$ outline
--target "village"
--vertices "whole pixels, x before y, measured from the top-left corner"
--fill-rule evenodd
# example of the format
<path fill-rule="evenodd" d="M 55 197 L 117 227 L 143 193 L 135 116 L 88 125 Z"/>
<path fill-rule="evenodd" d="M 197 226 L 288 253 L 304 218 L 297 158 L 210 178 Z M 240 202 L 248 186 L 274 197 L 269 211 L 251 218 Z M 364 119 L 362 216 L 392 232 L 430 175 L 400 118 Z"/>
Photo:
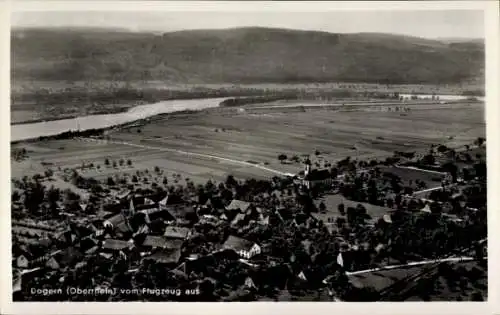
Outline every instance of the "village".
<path fill-rule="evenodd" d="M 83 168 L 37 174 L 31 178 L 12 179 L 12 266 L 14 270 L 14 301 L 357 301 L 402 300 L 445 300 L 454 294 L 465 300 L 486 300 L 486 288 L 480 283 L 486 276 L 486 141 L 481 138 L 459 150 L 436 144 L 422 154 L 414 152 L 395 152 L 391 157 L 366 161 L 349 157 L 335 162 L 319 162 L 320 151 L 299 159 L 304 171 L 268 179 L 240 179 L 229 175 L 224 182 L 209 181 L 202 185 L 178 178 L 173 181 L 159 167 L 137 174 L 130 180 L 108 178 L 100 181 L 82 175 Z M 67 181 L 68 189 L 43 186 L 42 181 L 54 180 Z M 127 166 L 127 161 L 105 161 L 105 167 Z M 435 287 L 438 277 L 445 277 L 446 289 Z M 146 173 L 155 174 L 159 181 L 141 180 Z M 287 161 L 288 157 L 280 155 L 278 160 Z M 91 290 L 92 294 L 82 294 L 83 290 Z"/>

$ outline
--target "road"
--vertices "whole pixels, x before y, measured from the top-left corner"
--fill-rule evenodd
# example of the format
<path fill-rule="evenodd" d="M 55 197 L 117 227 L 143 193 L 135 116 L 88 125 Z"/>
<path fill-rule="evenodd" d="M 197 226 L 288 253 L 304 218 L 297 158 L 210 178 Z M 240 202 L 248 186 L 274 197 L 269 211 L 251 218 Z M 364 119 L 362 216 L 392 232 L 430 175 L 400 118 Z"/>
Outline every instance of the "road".
<path fill-rule="evenodd" d="M 355 275 L 380 271 L 407 267 L 412 266 L 416 266 L 445 262 L 454 262 L 471 261 L 475 259 L 474 257 L 470 257 L 464 256 L 466 257 L 457 257 L 440 259 L 428 260 L 416 262 L 412 262 L 405 264 L 395 265 L 391 265 L 378 268 L 369 269 L 351 272 L 346 272 L 346 275 Z"/>
<path fill-rule="evenodd" d="M 446 175 L 446 173 L 445 172 L 441 172 L 437 171 L 423 169 L 415 167 L 409 166 L 407 166 L 395 165 L 396 168 L 405 169 L 416 170 L 418 171 L 430 173 L 440 175 Z"/>

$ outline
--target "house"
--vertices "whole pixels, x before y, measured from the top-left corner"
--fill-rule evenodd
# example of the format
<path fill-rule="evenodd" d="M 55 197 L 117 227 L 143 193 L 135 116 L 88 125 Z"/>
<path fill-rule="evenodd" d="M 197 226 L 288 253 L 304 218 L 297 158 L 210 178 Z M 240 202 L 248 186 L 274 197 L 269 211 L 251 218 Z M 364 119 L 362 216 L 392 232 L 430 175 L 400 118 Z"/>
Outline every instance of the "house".
<path fill-rule="evenodd" d="M 248 259 L 252 258 L 252 257 L 261 253 L 261 248 L 258 244 L 232 235 L 231 234 L 223 245 L 223 250 L 230 250 L 236 252 L 239 256 L 243 258 Z"/>
<path fill-rule="evenodd" d="M 109 227 L 113 229 L 117 227 L 119 225 L 127 221 L 126 217 L 121 213 L 119 214 L 117 214 L 104 221 L 103 225 L 106 227 Z"/>
<path fill-rule="evenodd" d="M 102 247 L 104 251 L 111 252 L 115 252 L 124 250 L 129 248 L 133 246 L 133 243 L 132 243 L 128 241 L 113 239 L 107 239 L 102 243 Z"/>
<path fill-rule="evenodd" d="M 246 215 L 242 213 L 238 213 L 234 219 L 232 220 L 231 225 L 234 226 L 238 225 L 242 225 L 247 221 L 246 219 Z"/>
<path fill-rule="evenodd" d="M 176 205 L 168 206 L 165 208 L 168 213 L 173 220 L 179 223 L 183 223 L 184 222 L 189 224 L 189 222 L 198 220 L 196 212 L 196 210 L 192 205 L 184 204 L 178 204 Z"/>
<path fill-rule="evenodd" d="M 163 249 L 167 248 L 172 249 L 181 248 L 184 241 L 180 240 L 169 240 L 164 237 L 160 236 L 156 236 L 148 235 L 144 240 L 141 245 L 141 247 L 147 247 L 152 249 L 159 248 L 163 248 Z"/>
<path fill-rule="evenodd" d="M 60 268 L 60 266 L 58 262 L 55 257 L 51 257 L 46 263 L 45 266 L 51 269 L 55 270 L 59 270 Z"/>
<path fill-rule="evenodd" d="M 50 255 L 53 257 L 58 260 L 59 265 L 64 266 L 70 266 L 75 264 L 80 261 L 83 255 L 82 254 L 79 250 L 73 247 L 69 247 L 63 250 L 59 251 L 58 251 Z"/>
<path fill-rule="evenodd" d="M 383 217 L 382 217 L 385 223 L 389 223 L 389 224 L 393 223 L 392 220 L 391 215 L 389 214 L 384 214 Z"/>
<path fill-rule="evenodd" d="M 128 233 L 133 233 L 133 231 L 129 223 L 127 218 L 121 213 L 110 218 L 103 222 L 104 227 L 107 228 L 114 230 L 119 233 L 123 235 L 130 234 Z"/>
<path fill-rule="evenodd" d="M 169 194 L 161 200 L 158 204 L 161 209 L 165 209 L 169 206 L 179 204 L 183 202 L 182 198 L 176 195 L 171 195 Z"/>
<path fill-rule="evenodd" d="M 116 195 L 116 199 L 121 200 L 119 201 L 125 200 L 131 195 L 131 191 L 127 189 L 125 190 L 120 192 Z"/>
<path fill-rule="evenodd" d="M 164 236 L 165 238 L 174 239 L 180 239 L 184 240 L 188 238 L 191 234 L 190 229 L 185 227 L 181 227 L 167 226 L 165 230 Z"/>
<path fill-rule="evenodd" d="M 175 217 L 170 213 L 166 210 L 158 207 L 153 207 L 149 206 L 148 208 L 142 209 L 137 212 L 145 215 L 145 222 L 149 224 L 151 222 L 157 219 L 161 219 L 167 221 L 174 221 Z"/>
<path fill-rule="evenodd" d="M 30 262 L 25 255 L 21 255 L 16 258 L 16 264 L 18 268 L 22 268 L 24 269 L 29 267 Z"/>
<path fill-rule="evenodd" d="M 151 260 L 157 263 L 168 265 L 176 265 L 179 261 L 181 257 L 181 250 L 179 249 L 164 249 L 159 251 L 158 251 L 149 256 L 145 257 L 144 260 Z"/>
<path fill-rule="evenodd" d="M 233 199 L 231 202 L 225 209 L 229 212 L 237 212 L 246 213 L 249 209 L 251 207 L 251 203 L 239 200 Z"/>
<path fill-rule="evenodd" d="M 430 213 L 432 212 L 430 208 L 429 204 L 426 204 L 425 207 L 424 207 L 419 211 L 426 213 Z"/>

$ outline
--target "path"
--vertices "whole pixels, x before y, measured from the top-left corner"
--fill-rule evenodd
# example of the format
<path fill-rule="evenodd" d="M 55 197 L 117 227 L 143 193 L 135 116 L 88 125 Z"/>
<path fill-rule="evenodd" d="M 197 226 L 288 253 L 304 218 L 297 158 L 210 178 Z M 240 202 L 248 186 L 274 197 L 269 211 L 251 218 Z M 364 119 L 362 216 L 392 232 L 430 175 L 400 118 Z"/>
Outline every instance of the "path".
<path fill-rule="evenodd" d="M 253 167 L 257 168 L 277 174 L 283 176 L 287 176 L 291 174 L 283 172 L 260 165 L 251 163 L 244 161 L 227 158 L 208 154 L 197 153 L 174 149 L 162 147 L 158 147 L 140 144 L 131 143 L 129 142 L 119 141 L 107 140 L 107 143 L 124 145 L 141 148 L 170 152 L 181 154 L 201 157 L 213 159 Z M 89 140 L 93 141 L 94 139 Z"/>
<path fill-rule="evenodd" d="M 446 173 L 445 172 L 441 172 L 437 171 L 423 169 L 415 167 L 409 166 L 407 166 L 395 165 L 396 168 L 405 169 L 415 170 L 418 171 L 430 173 L 441 175 L 446 175 Z"/>
<path fill-rule="evenodd" d="M 439 259 L 432 259 L 404 264 L 384 266 L 382 267 L 356 271 L 350 272 L 346 272 L 346 275 L 352 275 L 361 274 L 380 271 L 383 270 L 387 270 L 394 269 L 411 266 L 416 266 L 420 265 L 433 264 L 443 262 L 452 262 L 471 261 L 476 259 L 474 257 L 466 256 L 461 256 L 459 257 L 450 257 Z M 482 244 L 487 241 L 487 237 L 477 241 L 477 244 Z M 464 253 L 473 247 L 467 247 L 460 250 L 460 253 Z M 324 280 L 326 282 L 328 278 Z M 484 258 L 487 259 L 487 257 Z"/>
<path fill-rule="evenodd" d="M 416 262 L 412 262 L 405 264 L 396 265 L 392 265 L 376 268 L 370 269 L 351 272 L 346 272 L 346 275 L 355 275 L 374 272 L 394 269 L 412 266 L 416 266 L 430 264 L 445 262 L 454 262 L 471 261 L 476 259 L 473 257 L 454 257 L 452 258 L 446 258 L 442 259 L 428 260 Z"/>

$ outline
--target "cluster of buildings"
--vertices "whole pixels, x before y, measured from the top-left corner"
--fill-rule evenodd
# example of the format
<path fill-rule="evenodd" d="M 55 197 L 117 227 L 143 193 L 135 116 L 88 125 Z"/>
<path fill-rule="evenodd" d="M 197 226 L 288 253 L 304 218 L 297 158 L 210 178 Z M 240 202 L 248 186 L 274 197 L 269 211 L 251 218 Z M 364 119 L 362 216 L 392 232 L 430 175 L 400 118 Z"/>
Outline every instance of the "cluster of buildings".
<path fill-rule="evenodd" d="M 330 190 L 339 183 L 341 176 L 334 178 L 328 169 L 313 169 L 310 160 L 306 160 L 303 175 L 293 177 L 290 185 L 295 188 L 293 194 L 285 194 L 283 188 L 253 196 L 244 200 L 234 198 L 227 201 L 218 190 L 203 200 L 194 194 L 191 198 L 165 192 L 147 195 L 127 189 L 119 193 L 95 214 L 84 217 L 72 217 L 63 222 L 38 222 L 27 220 L 19 220 L 11 222 L 14 239 L 12 264 L 15 272 L 14 292 L 22 295 L 26 290 L 25 280 L 38 276 L 48 270 L 64 273 L 70 270 L 77 272 L 86 266 L 90 258 L 97 256 L 110 262 L 125 261 L 130 274 L 141 273 L 141 266 L 152 263 L 161 266 L 181 279 L 200 282 L 207 279 L 217 287 L 228 286 L 220 282 L 212 268 L 220 268 L 230 262 L 245 270 L 245 276 L 233 280 L 246 291 L 255 292 L 274 285 L 282 291 L 291 286 L 306 288 L 321 288 L 323 280 L 340 270 L 351 270 L 368 266 L 371 262 L 371 245 L 367 242 L 357 242 L 355 237 L 349 239 L 338 232 L 337 223 L 324 221 L 322 216 L 304 212 L 298 200 L 300 195 L 308 196 L 308 191 L 315 187 L 325 187 Z M 282 249 L 284 254 L 277 254 L 280 244 L 275 241 L 281 237 L 288 241 L 300 234 L 299 241 L 293 242 L 295 247 Z M 393 224 L 390 212 L 380 218 L 388 225 Z M 374 247 L 375 254 L 383 250 L 384 244 Z M 433 212 L 426 204 L 420 212 Z M 330 299 L 335 298 L 334 290 L 329 290 Z M 449 215 L 452 220 L 460 220 L 457 216 Z M 335 250 L 328 249 L 335 244 Z"/>

